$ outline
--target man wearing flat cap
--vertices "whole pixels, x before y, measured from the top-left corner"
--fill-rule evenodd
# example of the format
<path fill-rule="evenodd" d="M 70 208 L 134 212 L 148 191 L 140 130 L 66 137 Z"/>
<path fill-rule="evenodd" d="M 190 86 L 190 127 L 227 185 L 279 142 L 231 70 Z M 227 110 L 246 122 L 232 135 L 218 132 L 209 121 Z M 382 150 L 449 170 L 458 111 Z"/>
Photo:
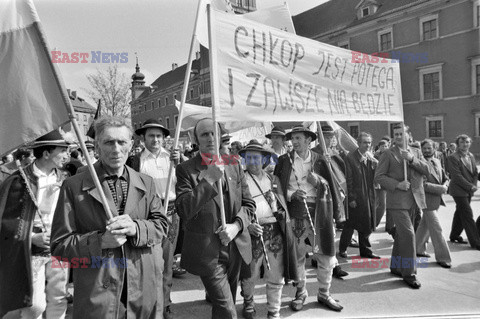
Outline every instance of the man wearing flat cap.
<path fill-rule="evenodd" d="M 332 197 L 328 181 L 320 175 L 322 162 L 318 161 L 320 154 L 309 150 L 310 143 L 316 139 L 316 134 L 308 129 L 300 125 L 292 128 L 291 132 L 286 134 L 286 138 L 292 140 L 293 151 L 280 157 L 274 173 L 279 177 L 287 203 L 288 210 L 292 218 L 292 224 L 293 232 L 298 241 L 297 252 L 298 270 L 300 279 L 296 284 L 297 291 L 295 297 L 289 306 L 295 311 L 301 310 L 308 295 L 306 287 L 305 256 L 309 250 L 313 248 L 314 258 L 317 262 L 317 279 L 319 287 L 317 295 L 318 302 L 335 311 L 340 311 L 344 308 L 330 295 L 330 288 L 332 280 L 332 271 L 336 263 L 334 242 L 335 238 L 334 221 L 339 216 L 334 216 Z M 308 238 L 312 247 L 308 248 L 304 240 Z"/>
<path fill-rule="evenodd" d="M 4 318 L 39 318 L 46 311 L 46 318 L 64 318 L 67 309 L 66 286 L 68 280 L 67 269 L 60 267 L 55 267 L 50 252 L 50 241 L 51 227 L 55 208 L 58 198 L 63 176 L 60 170 L 68 159 L 68 144 L 59 131 L 55 130 L 37 139 L 32 146 L 36 160 L 22 170 L 13 174 L 1 185 L 0 195 L 0 317 L 9 312 Z"/>
<path fill-rule="evenodd" d="M 287 151 L 284 146 L 285 138 L 286 134 L 284 129 L 278 126 L 274 126 L 269 134 L 266 134 L 265 137 L 271 140 L 273 152 L 279 156 L 280 156 L 286 153 Z"/>
<path fill-rule="evenodd" d="M 170 166 L 172 161 L 176 164 L 179 162 L 180 155 L 178 149 L 170 153 L 162 146 L 166 137 L 170 135 L 170 131 L 166 128 L 158 121 L 154 119 L 149 119 L 138 129 L 135 132 L 141 139 L 145 146 L 144 150 L 140 153 L 130 157 L 127 164 L 137 171 L 144 174 L 151 176 L 154 180 L 157 192 L 161 199 L 165 200 L 166 196 L 165 194 Z M 168 234 L 162 241 L 163 255 L 164 264 L 163 275 L 164 311 L 164 316 L 166 319 L 171 318 L 172 314 L 170 307 L 171 303 L 170 293 L 173 281 L 173 271 L 174 253 L 179 232 L 180 219 L 174 207 L 175 197 L 175 175 L 173 171 L 172 182 L 168 197 L 169 199 L 169 205 L 167 213 L 170 223 Z"/>

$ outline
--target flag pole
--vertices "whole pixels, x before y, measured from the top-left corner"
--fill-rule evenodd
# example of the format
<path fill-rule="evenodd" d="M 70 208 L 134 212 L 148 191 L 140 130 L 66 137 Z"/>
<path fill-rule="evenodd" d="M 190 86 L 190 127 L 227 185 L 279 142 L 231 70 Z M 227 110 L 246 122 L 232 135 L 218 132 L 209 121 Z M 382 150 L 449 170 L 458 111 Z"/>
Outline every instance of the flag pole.
<path fill-rule="evenodd" d="M 212 20 L 213 10 L 211 4 L 207 4 L 208 31 L 209 45 L 209 58 L 210 68 L 211 88 L 212 110 L 212 116 L 214 124 L 215 148 L 216 155 L 218 156 L 220 145 L 218 127 L 216 119 L 217 115 L 216 109 L 218 105 L 218 96 L 216 93 L 216 83 L 217 79 L 216 68 L 216 54 L 215 47 L 216 49 L 215 39 L 213 35 Z M 225 230 L 226 225 L 225 210 L 223 199 L 223 189 L 221 179 L 217 183 L 217 187 L 220 198 L 220 213 L 222 226 Z"/>
<path fill-rule="evenodd" d="M 67 91 L 63 82 L 53 63 L 49 63 L 55 78 L 56 83 L 60 87 L 65 106 L 66 106 L 68 114 L 81 148 L 84 154 L 88 154 L 88 152 L 81 133 L 75 117 L 74 109 L 73 108 L 69 97 L 67 97 L 65 93 Z M 95 185 L 99 192 L 103 206 L 109 220 L 114 217 L 111 211 L 106 197 L 101 184 L 96 173 L 91 160 L 89 156 L 85 156 L 86 162 L 87 160 L 87 165 Z M 38 34 L 40 40 L 43 48 L 48 56 L 50 57 L 50 51 L 49 53 L 45 35 L 39 22 L 34 22 L 34 23 L 38 27 L 34 28 Z"/>
<path fill-rule="evenodd" d="M 173 149 L 176 149 L 178 145 L 181 129 L 182 122 L 184 114 L 184 107 L 188 90 L 190 79 L 190 75 L 193 62 L 193 58 L 194 48 L 197 38 L 197 28 L 200 11 L 202 7 L 203 1 L 199 1 L 199 2 L 196 14 L 194 26 L 193 33 L 191 41 L 186 70 L 184 78 L 184 83 L 181 96 L 181 104 L 180 104 L 178 120 L 176 126 L 175 134 L 173 144 Z M 165 212 L 166 214 L 168 209 L 169 201 L 169 195 L 171 187 L 171 182 L 173 178 L 173 173 L 174 165 L 173 160 L 170 165 L 169 170 L 165 192 L 164 202 Z"/>
<path fill-rule="evenodd" d="M 408 141 L 407 140 L 406 133 L 405 124 L 403 121 L 402 123 L 403 136 L 404 142 L 404 149 L 407 150 Z M 404 172 L 404 181 L 407 181 L 408 178 L 407 173 L 407 163 L 406 159 L 403 160 Z"/>

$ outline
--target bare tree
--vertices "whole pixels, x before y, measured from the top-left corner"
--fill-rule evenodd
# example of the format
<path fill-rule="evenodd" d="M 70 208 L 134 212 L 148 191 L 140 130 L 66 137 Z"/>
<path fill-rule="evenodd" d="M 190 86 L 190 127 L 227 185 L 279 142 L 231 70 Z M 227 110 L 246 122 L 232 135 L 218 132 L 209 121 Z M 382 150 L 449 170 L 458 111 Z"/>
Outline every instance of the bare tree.
<path fill-rule="evenodd" d="M 115 116 L 130 117 L 130 105 L 129 103 L 131 99 L 130 84 L 126 75 L 118 70 L 118 65 L 116 64 L 113 66 L 109 66 L 107 70 L 101 71 L 97 68 L 97 73 L 88 75 L 87 78 L 93 90 L 87 90 L 88 93 L 93 100 L 101 99 L 103 106 L 103 113 L 109 114 Z"/>

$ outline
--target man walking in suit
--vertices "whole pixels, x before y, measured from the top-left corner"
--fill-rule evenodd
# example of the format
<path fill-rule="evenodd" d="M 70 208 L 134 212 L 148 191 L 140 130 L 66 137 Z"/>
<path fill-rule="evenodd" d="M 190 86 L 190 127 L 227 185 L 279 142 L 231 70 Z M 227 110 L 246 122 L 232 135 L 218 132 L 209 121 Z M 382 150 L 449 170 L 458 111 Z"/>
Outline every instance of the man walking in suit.
<path fill-rule="evenodd" d="M 423 176 L 428 174 L 428 166 L 424 159 L 419 149 L 409 147 L 407 143 L 410 133 L 405 125 L 405 137 L 403 124 L 399 124 L 394 127 L 394 137 L 395 145 L 391 148 L 382 154 L 375 175 L 375 182 L 379 183 L 381 187 L 387 190 L 387 208 L 391 212 L 396 228 L 393 247 L 390 267 L 392 274 L 403 277 L 403 280 L 412 288 L 417 289 L 422 286 L 416 277 L 416 257 L 415 236 L 413 224 L 413 220 L 417 205 L 421 210 L 426 208 L 424 187 L 423 186 Z M 404 161 L 406 161 L 407 170 L 406 175 L 408 180 L 405 180 L 404 169 Z"/>
<path fill-rule="evenodd" d="M 255 203 L 251 196 L 242 170 L 238 161 L 230 161 L 224 164 L 218 162 L 216 156 L 219 150 L 215 149 L 214 122 L 209 118 L 198 121 L 194 129 L 194 133 L 200 152 L 193 158 L 177 166 L 176 171 L 177 180 L 176 189 L 176 208 L 184 222 L 185 232 L 182 253 L 181 266 L 191 273 L 200 276 L 212 304 L 212 319 L 237 318 L 235 306 L 236 291 L 242 259 L 248 265 L 252 260 L 252 251 L 250 235 L 248 231 L 255 209 Z M 222 227 L 220 215 L 220 204 L 222 200 L 225 208 L 226 226 Z M 217 188 L 217 181 L 222 181 L 224 196 L 220 198 Z"/>
<path fill-rule="evenodd" d="M 333 271 L 336 262 L 334 242 L 335 238 L 334 221 L 334 211 L 330 189 L 326 180 L 319 175 L 327 162 L 318 160 L 321 155 L 308 149 L 310 144 L 316 138 L 316 134 L 308 129 L 300 125 L 295 127 L 286 135 L 287 139 L 291 139 L 294 150 L 281 156 L 273 174 L 279 177 L 284 196 L 287 200 L 287 207 L 292 219 L 293 232 L 297 240 L 297 256 L 299 281 L 295 283 L 297 291 L 295 297 L 290 303 L 290 307 L 295 311 L 301 310 L 308 295 L 306 287 L 305 254 L 313 248 L 314 258 L 317 262 L 316 272 L 319 287 L 317 295 L 318 302 L 335 311 L 341 311 L 343 308 L 330 294 Z M 305 242 L 307 238 L 312 246 L 310 249 Z M 336 205 L 344 205 L 337 201 Z"/>
<path fill-rule="evenodd" d="M 427 208 L 423 212 L 422 218 L 416 232 L 416 248 L 418 257 L 430 257 L 426 252 L 428 238 L 431 237 L 434 248 L 436 261 L 442 268 L 451 268 L 451 261 L 450 252 L 446 242 L 442 234 L 442 229 L 437 216 L 437 211 L 440 205 L 446 206 L 441 195 L 446 193 L 448 188 L 448 180 L 444 171 L 442 168 L 440 160 L 434 157 L 433 140 L 426 139 L 421 143 L 423 155 L 428 164 L 430 173 L 425 177 L 426 181 L 424 185 L 425 191 Z"/>
<path fill-rule="evenodd" d="M 471 247 L 480 250 L 480 238 L 476 229 L 470 202 L 473 195 L 477 190 L 478 173 L 475 158 L 473 154 L 469 152 L 471 144 L 471 138 L 463 133 L 456 138 L 456 142 L 457 148 L 455 152 L 448 157 L 448 164 L 451 180 L 449 189 L 449 193 L 453 198 L 456 204 L 456 209 L 453 220 L 450 236 L 450 240 L 453 242 L 465 243 L 463 239 L 460 235 L 464 229 Z"/>
<path fill-rule="evenodd" d="M 370 149 L 372 141 L 372 137 L 369 133 L 361 132 L 357 139 L 359 145 L 358 149 L 348 154 L 345 161 L 347 173 L 346 175 L 347 179 L 349 212 L 347 221 L 340 237 L 339 254 L 343 259 L 347 257 L 346 250 L 350 242 L 355 228 L 358 232 L 360 255 L 362 257 L 379 259 L 380 257 L 372 253 L 369 237 L 376 227 L 375 206 L 374 174 L 376 165 L 378 162 L 372 155 L 368 156 L 367 153 Z"/>
<path fill-rule="evenodd" d="M 82 266 L 73 269 L 73 279 L 75 289 L 73 307 L 73 318 L 163 318 L 162 273 L 163 265 L 161 244 L 167 229 L 167 220 L 152 177 L 138 173 L 125 164 L 132 145 L 132 128 L 123 117 L 102 116 L 95 123 L 95 143 L 100 158 L 94 167 L 114 218 L 108 219 L 102 204 L 100 192 L 95 185 L 89 171 L 84 171 L 66 180 L 62 185 L 53 221 L 51 247 L 52 255 L 65 258 L 73 264 L 81 262 Z"/>

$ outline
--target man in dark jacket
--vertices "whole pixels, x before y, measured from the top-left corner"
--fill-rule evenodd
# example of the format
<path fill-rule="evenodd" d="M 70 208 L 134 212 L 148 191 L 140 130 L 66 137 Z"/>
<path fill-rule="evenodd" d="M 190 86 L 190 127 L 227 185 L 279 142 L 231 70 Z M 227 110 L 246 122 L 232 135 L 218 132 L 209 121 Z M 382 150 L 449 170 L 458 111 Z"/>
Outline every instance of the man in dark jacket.
<path fill-rule="evenodd" d="M 67 309 L 66 286 L 68 277 L 66 268 L 55 267 L 55 261 L 50 254 L 50 238 L 53 215 L 59 194 L 63 175 L 60 170 L 68 158 L 68 144 L 61 135 L 59 131 L 53 131 L 37 139 L 33 145 L 34 152 L 36 159 L 32 164 L 10 176 L 2 185 L 0 192 L 0 317 L 11 310 L 20 309 L 7 314 L 7 318 L 39 318 L 46 309 L 46 318 L 64 318 Z"/>
<path fill-rule="evenodd" d="M 293 231 L 298 240 L 297 253 L 299 280 L 296 284 L 296 294 L 289 306 L 296 311 L 301 310 L 308 295 L 306 287 L 305 254 L 313 249 L 313 255 L 317 263 L 317 279 L 319 287 L 317 295 L 318 302 L 335 311 L 340 311 L 344 308 L 330 295 L 330 290 L 332 278 L 332 272 L 336 262 L 334 242 L 335 238 L 334 221 L 339 217 L 334 215 L 334 205 L 328 182 L 320 176 L 325 162 L 318 160 L 321 155 L 308 149 L 310 144 L 316 138 L 316 134 L 308 129 L 300 125 L 295 127 L 286 136 L 287 140 L 291 138 L 294 150 L 281 156 L 273 174 L 279 177 L 287 203 L 289 213 L 291 214 Z M 308 237 L 311 245 L 310 249 L 305 242 Z"/>
<path fill-rule="evenodd" d="M 346 250 L 350 242 L 355 228 L 358 231 L 360 255 L 361 257 L 378 259 L 380 257 L 372 253 L 369 237 L 376 227 L 374 178 L 375 168 L 378 162 L 373 156 L 368 154 L 372 141 L 371 135 L 362 131 L 357 138 L 359 146 L 357 150 L 349 153 L 346 157 L 347 180 L 349 213 L 347 221 L 341 235 L 339 248 L 340 252 L 339 255 L 345 258 L 347 257 Z"/>
<path fill-rule="evenodd" d="M 448 164 L 451 180 L 449 188 L 449 193 L 453 198 L 456 204 L 456 209 L 452 223 L 450 237 L 450 241 L 455 242 L 464 243 L 464 239 L 460 236 L 464 228 L 471 247 L 480 250 L 480 238 L 476 229 L 470 202 L 473 195 L 477 190 L 478 174 L 475 158 L 473 154 L 469 152 L 471 144 L 471 138 L 463 133 L 456 138 L 456 142 L 457 148 L 455 152 L 448 157 Z"/>
<path fill-rule="evenodd" d="M 176 208 L 184 223 L 185 232 L 182 253 L 181 266 L 191 273 L 200 276 L 212 304 L 212 318 L 224 319 L 236 318 L 235 297 L 242 260 L 248 265 L 252 260 L 252 253 L 251 240 L 248 230 L 255 208 L 255 203 L 251 196 L 241 167 L 237 160 L 226 163 L 218 163 L 218 157 L 212 156 L 220 151 L 215 148 L 214 122 L 209 118 L 198 121 L 194 129 L 194 134 L 198 144 L 200 153 L 193 158 L 177 166 L 176 171 L 177 180 L 176 187 Z M 226 226 L 222 227 L 220 208 L 221 200 L 225 209 L 225 216 Z M 221 181 L 223 190 L 223 198 L 218 194 L 217 181 Z"/>
<path fill-rule="evenodd" d="M 152 178 L 137 172 L 125 165 L 132 142 L 132 129 L 125 119 L 120 117 L 103 116 L 95 122 L 95 142 L 100 158 L 94 167 L 111 211 L 114 217 L 109 219 L 102 204 L 100 191 L 96 186 L 89 171 L 82 172 L 66 180 L 62 186 L 52 226 L 52 254 L 77 265 L 73 270 L 74 287 L 73 318 L 163 318 L 162 273 L 163 265 L 161 244 L 167 229 L 167 221 L 161 201 Z M 78 266 L 79 260 L 82 266 Z"/>

